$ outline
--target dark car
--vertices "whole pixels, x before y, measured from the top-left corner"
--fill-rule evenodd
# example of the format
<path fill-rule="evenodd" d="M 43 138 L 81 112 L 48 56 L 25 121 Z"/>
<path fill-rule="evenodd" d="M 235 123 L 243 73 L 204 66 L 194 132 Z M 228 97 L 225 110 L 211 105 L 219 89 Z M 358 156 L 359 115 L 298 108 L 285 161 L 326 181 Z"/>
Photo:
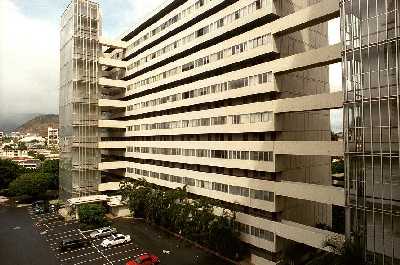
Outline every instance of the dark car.
<path fill-rule="evenodd" d="M 84 239 L 66 239 L 60 242 L 60 251 L 64 251 L 74 249 L 81 248 L 89 244 L 88 240 Z"/>
<path fill-rule="evenodd" d="M 140 255 L 133 259 L 128 261 L 126 264 L 127 265 L 155 265 L 160 264 L 159 258 L 156 256 L 152 254 L 148 253 L 144 253 Z"/>

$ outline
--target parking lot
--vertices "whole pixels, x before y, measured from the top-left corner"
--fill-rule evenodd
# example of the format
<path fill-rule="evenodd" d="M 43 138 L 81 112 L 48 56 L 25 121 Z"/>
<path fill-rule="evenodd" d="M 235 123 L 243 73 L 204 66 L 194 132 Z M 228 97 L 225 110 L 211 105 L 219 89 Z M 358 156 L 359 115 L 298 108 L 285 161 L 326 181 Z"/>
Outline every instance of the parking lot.
<path fill-rule="evenodd" d="M 62 252 L 59 249 L 59 245 L 62 240 L 71 238 L 78 239 L 90 239 L 89 233 L 93 231 L 81 231 L 78 227 L 78 223 L 74 221 L 65 222 L 64 219 L 55 213 L 37 214 L 33 213 L 30 206 L 28 211 L 31 217 L 34 221 L 34 227 L 46 241 L 55 255 L 60 264 L 64 265 L 97 264 L 119 264 L 124 264 L 130 259 L 145 252 L 133 241 L 123 244 L 106 248 L 101 247 L 100 244 L 104 238 L 90 240 L 90 244 L 85 247 Z"/>
<path fill-rule="evenodd" d="M 62 240 L 71 238 L 88 239 L 91 231 L 80 231 L 78 221 L 65 222 L 63 218 L 55 213 L 35 214 L 29 205 L 27 209 L 29 215 L 33 222 L 33 226 L 48 247 L 51 255 L 57 260 L 57 264 L 66 265 L 78 265 L 85 264 L 110 265 L 125 264 L 130 259 L 146 252 L 150 252 L 159 257 L 162 265 L 190 265 L 194 264 L 217 265 L 226 265 L 232 264 L 205 252 L 184 242 L 180 241 L 155 227 L 150 226 L 140 221 L 129 219 L 114 219 L 112 225 L 117 228 L 118 233 L 129 234 L 132 240 L 131 242 L 107 248 L 103 248 L 100 244 L 103 239 L 98 239 L 90 240 L 90 244 L 82 248 L 61 252 L 58 249 L 59 245 Z"/>

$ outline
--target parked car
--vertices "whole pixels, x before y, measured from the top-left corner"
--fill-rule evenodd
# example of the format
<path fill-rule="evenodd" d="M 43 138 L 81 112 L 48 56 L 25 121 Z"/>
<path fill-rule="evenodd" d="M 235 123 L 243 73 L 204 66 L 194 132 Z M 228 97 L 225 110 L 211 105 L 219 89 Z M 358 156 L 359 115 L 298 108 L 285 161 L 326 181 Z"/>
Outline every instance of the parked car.
<path fill-rule="evenodd" d="M 112 234 L 110 237 L 102 241 L 101 246 L 106 248 L 107 247 L 113 246 L 129 242 L 131 241 L 130 235 L 116 234 Z"/>
<path fill-rule="evenodd" d="M 60 248 L 59 246 L 60 251 L 65 251 L 67 250 L 80 248 L 85 246 L 88 245 L 89 242 L 85 239 L 65 239 L 60 242 Z"/>
<path fill-rule="evenodd" d="M 109 236 L 112 234 L 117 232 L 117 230 L 115 228 L 111 227 L 105 227 L 97 229 L 96 230 L 91 233 L 90 232 L 90 237 L 93 238 L 95 238 Z"/>
<path fill-rule="evenodd" d="M 148 253 L 143 253 L 137 257 L 127 262 L 126 265 L 155 265 L 160 263 L 159 258 L 156 256 L 152 254 Z"/>

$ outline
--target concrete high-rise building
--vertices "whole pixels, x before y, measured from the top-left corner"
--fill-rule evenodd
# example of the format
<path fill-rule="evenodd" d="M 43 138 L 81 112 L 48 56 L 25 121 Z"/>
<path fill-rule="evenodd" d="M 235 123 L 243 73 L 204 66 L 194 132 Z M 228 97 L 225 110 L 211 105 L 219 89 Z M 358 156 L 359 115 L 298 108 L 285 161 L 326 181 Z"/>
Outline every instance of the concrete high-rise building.
<path fill-rule="evenodd" d="M 60 82 L 59 105 L 60 120 L 59 124 L 60 132 L 60 197 L 67 198 L 88 195 L 97 193 L 100 180 L 100 174 L 97 169 L 100 157 L 97 145 L 99 138 L 97 125 L 99 117 L 98 101 L 99 93 L 97 81 L 99 72 L 97 64 L 99 53 L 101 49 L 98 40 L 101 33 L 101 18 L 98 4 L 90 1 L 82 0 L 73 0 L 68 6 L 61 18 L 60 69 Z"/>
<path fill-rule="evenodd" d="M 50 146 L 58 146 L 59 142 L 59 133 L 57 128 L 48 127 L 47 141 L 47 145 Z"/>
<path fill-rule="evenodd" d="M 347 236 L 361 236 L 365 252 L 365 258 L 375 264 L 400 264 L 400 159 L 399 155 L 400 121 L 399 81 L 400 45 L 400 0 L 354 0 L 352 1 L 341 1 L 342 39 L 343 43 L 344 107 L 344 129 L 346 181 L 346 201 L 349 207 L 347 223 Z"/>
<path fill-rule="evenodd" d="M 152 183 L 165 187 L 174 188 L 186 185 L 189 193 L 216 199 L 237 212 L 237 226 L 243 241 L 250 245 L 252 264 L 275 264 L 280 261 L 279 255 L 289 244 L 301 243 L 315 249 L 324 249 L 323 242 L 330 237 L 342 237 L 342 233 L 329 231 L 336 230 L 332 208 L 343 210 L 345 203 L 345 189 L 332 186 L 331 158 L 343 156 L 343 142 L 331 141 L 330 110 L 343 108 L 343 93 L 330 91 L 328 65 L 341 61 L 341 44 L 329 45 L 327 21 L 339 16 L 339 0 L 314 1 L 296 0 L 169 0 L 114 41 L 100 37 L 99 41 L 105 52 L 98 58 L 99 70 L 98 89 L 98 106 L 101 117 L 98 122 L 102 160 L 98 167 L 103 176 L 98 190 L 118 189 L 118 181 L 128 178 L 143 178 Z M 71 146 L 72 161 L 85 157 L 79 143 L 78 147 Z M 86 124 L 72 128 L 85 130 L 93 128 Z M 79 102 L 77 110 L 92 106 Z M 79 117 L 88 117 L 86 112 L 80 112 Z"/>

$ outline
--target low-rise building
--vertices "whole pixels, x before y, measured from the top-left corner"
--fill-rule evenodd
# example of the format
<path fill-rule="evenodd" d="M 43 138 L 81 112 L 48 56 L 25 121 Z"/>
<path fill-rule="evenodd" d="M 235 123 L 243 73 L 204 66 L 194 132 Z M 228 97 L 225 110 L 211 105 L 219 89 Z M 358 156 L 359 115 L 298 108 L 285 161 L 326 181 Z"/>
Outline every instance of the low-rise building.
<path fill-rule="evenodd" d="M 36 169 L 41 166 L 41 162 L 40 160 L 27 157 L 15 157 L 11 159 L 11 160 L 15 162 L 19 165 L 27 169 Z"/>
<path fill-rule="evenodd" d="M 0 158 L 8 159 L 12 159 L 17 157 L 28 158 L 32 158 L 32 157 L 28 155 L 28 151 L 27 150 L 23 150 L 11 149 L 6 148 L 1 151 L 3 152 L 0 152 Z"/>

